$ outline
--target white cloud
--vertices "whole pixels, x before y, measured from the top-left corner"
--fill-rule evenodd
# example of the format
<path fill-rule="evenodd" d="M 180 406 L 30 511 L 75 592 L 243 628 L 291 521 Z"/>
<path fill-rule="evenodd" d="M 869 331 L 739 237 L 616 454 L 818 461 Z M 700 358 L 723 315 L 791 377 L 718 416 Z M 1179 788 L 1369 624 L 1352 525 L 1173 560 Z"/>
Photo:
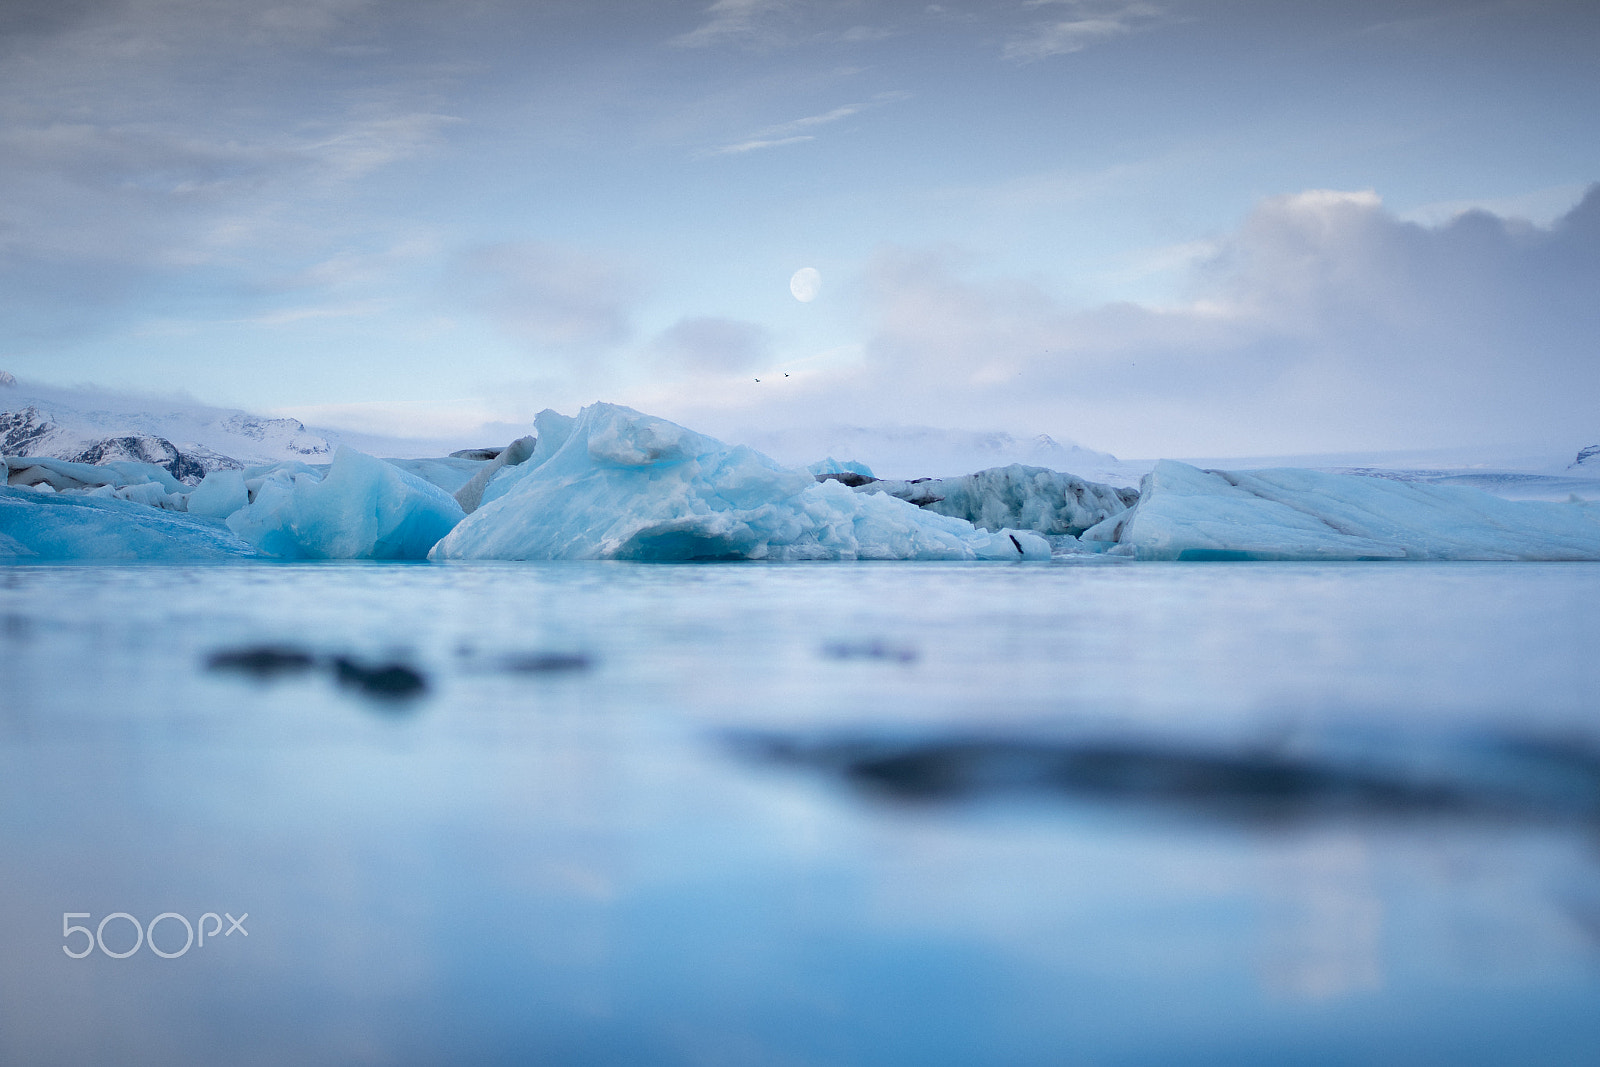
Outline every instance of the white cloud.
<path fill-rule="evenodd" d="M 757 52 L 792 46 L 812 44 L 856 46 L 870 45 L 904 33 L 904 12 L 892 3 L 873 0 L 717 0 L 702 10 L 702 20 L 697 27 L 669 39 L 666 44 L 682 48 L 736 47 Z M 888 25 L 866 24 L 855 21 L 867 9 L 886 18 Z"/>
<path fill-rule="evenodd" d="M 761 132 L 767 134 L 783 134 L 832 123 L 859 113 L 866 104 L 848 104 L 833 109 L 827 112 L 804 117 L 774 126 Z"/>
<path fill-rule="evenodd" d="M 703 47 L 727 43 L 760 44 L 773 34 L 772 21 L 786 12 L 790 6 L 785 0 L 715 0 L 705 11 L 704 21 L 694 29 L 673 39 L 670 43 L 683 47 Z"/>
<path fill-rule="evenodd" d="M 755 150 L 814 140 L 816 135 L 803 132 L 850 118 L 866 110 L 910 99 L 912 94 L 900 91 L 878 93 L 871 100 L 842 105 L 826 111 L 762 128 L 744 140 L 714 149 L 708 154 L 715 155 L 739 154 Z"/>
<path fill-rule="evenodd" d="M 1140 0 L 1030 0 L 1025 6 L 1035 8 L 1064 6 L 1070 9 L 1069 17 L 1044 20 L 1034 23 L 1025 31 L 1011 38 L 1003 48 L 1004 58 L 1015 61 L 1026 62 L 1080 51 L 1097 41 L 1150 28 L 1163 17 L 1163 9 Z"/>
<path fill-rule="evenodd" d="M 757 138 L 723 146 L 713 150 L 712 155 L 726 155 L 741 154 L 762 149 L 812 141 L 816 138 L 810 134 L 771 139 L 763 139 Z"/>
<path fill-rule="evenodd" d="M 1248 455 L 1510 444 L 1567 452 L 1600 435 L 1600 188 L 1596 186 L 1572 212 L 1546 229 L 1477 211 L 1432 228 L 1400 220 L 1371 192 L 1313 191 L 1266 200 L 1192 272 L 1190 300 L 1172 308 L 1126 303 L 1074 309 L 1035 284 L 1015 279 L 982 279 L 947 255 L 890 249 L 879 256 L 864 279 L 871 331 L 860 362 L 807 383 L 782 401 L 752 396 L 768 426 L 841 419 L 881 423 L 898 411 L 923 423 L 1049 433 L 1126 455 Z"/>

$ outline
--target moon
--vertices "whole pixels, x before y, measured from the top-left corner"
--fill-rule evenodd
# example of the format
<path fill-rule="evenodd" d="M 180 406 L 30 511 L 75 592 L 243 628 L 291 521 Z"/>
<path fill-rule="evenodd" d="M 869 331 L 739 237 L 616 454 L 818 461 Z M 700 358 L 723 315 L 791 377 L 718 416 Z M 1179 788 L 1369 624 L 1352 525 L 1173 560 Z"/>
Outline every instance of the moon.
<path fill-rule="evenodd" d="M 803 303 L 811 302 L 819 293 L 821 286 L 821 275 L 817 269 L 810 267 L 804 267 L 794 273 L 790 280 L 789 287 L 791 292 L 795 299 Z"/>

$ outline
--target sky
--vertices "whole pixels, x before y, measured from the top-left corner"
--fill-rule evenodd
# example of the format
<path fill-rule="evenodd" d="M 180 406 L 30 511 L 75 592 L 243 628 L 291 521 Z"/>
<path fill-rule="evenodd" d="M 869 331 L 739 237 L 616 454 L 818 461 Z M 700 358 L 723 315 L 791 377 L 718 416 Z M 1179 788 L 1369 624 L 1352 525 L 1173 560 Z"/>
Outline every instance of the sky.
<path fill-rule="evenodd" d="M 1265 0 L 718 0 L 580 3 L 497 0 L 8 0 L 0 9 L 0 368 L 38 383 L 146 390 L 377 433 L 505 435 L 541 409 L 616 401 L 728 438 L 805 425 L 926 426 L 1047 434 L 1128 457 L 1254 455 L 1511 445 L 1565 452 L 1600 438 L 1600 4 L 1585 1 L 1272 3 Z M 798 300 L 790 280 L 805 267 L 817 272 L 813 299 Z"/>

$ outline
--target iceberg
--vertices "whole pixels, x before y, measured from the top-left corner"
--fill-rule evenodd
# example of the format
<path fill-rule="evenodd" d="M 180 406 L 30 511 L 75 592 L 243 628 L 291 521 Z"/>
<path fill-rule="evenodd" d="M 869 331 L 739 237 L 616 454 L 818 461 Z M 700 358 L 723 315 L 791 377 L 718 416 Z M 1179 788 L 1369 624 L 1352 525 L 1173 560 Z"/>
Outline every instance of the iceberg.
<path fill-rule="evenodd" d="M 1139 492 L 1094 482 L 1045 468 L 1014 464 L 953 478 L 929 478 L 906 481 L 878 481 L 859 486 L 858 491 L 881 491 L 940 514 L 963 519 L 987 530 L 1018 528 L 1053 536 L 1078 535 L 1136 503 Z"/>
<path fill-rule="evenodd" d="M 178 561 L 217 560 L 256 557 L 258 553 L 219 521 L 181 514 L 122 499 L 79 493 L 59 493 L 51 489 L 0 487 L 0 558 L 11 560 L 59 561 L 64 560 L 133 560 Z"/>
<path fill-rule="evenodd" d="M 1144 478 L 1138 503 L 1126 512 L 1110 517 L 1083 533 L 1084 543 L 1143 560 L 1600 560 L 1600 504 L 1506 500 L 1467 486 L 1429 484 L 1293 468 L 1237 472 L 1206 470 L 1164 459 Z"/>
<path fill-rule="evenodd" d="M 876 477 L 870 467 L 857 461 L 841 461 L 829 456 L 824 459 L 808 465 L 806 469 L 815 476 L 823 476 L 833 474 L 851 474 L 856 475 L 867 481 L 877 481 Z"/>
<path fill-rule="evenodd" d="M 227 526 L 239 537 L 267 555 L 289 559 L 418 560 L 464 516 L 461 508 L 446 490 L 388 463 L 341 445 L 325 475 L 296 462 L 270 467 L 265 474 L 245 479 L 250 503 L 226 516 Z"/>
<path fill-rule="evenodd" d="M 249 493 L 243 472 L 238 470 L 218 470 L 207 474 L 198 487 L 187 495 L 186 510 L 189 514 L 222 519 L 247 506 L 249 502 Z"/>
<path fill-rule="evenodd" d="M 606 559 L 651 560 L 740 559 L 793 560 L 921 559 L 926 560 L 1049 559 L 1049 543 L 1031 531 L 979 531 L 968 522 L 928 512 L 883 493 L 859 494 L 835 481 L 818 481 L 806 470 L 784 468 L 749 447 L 728 445 L 675 424 L 616 405 L 594 403 L 572 418 L 547 410 L 535 418 L 536 444 L 525 462 L 499 467 L 483 490 L 481 504 L 433 548 L 430 559 Z"/>
<path fill-rule="evenodd" d="M 1246 471 L 1203 470 L 1174 460 L 1157 463 L 1137 492 L 1019 463 L 949 479 L 874 480 L 866 467 L 829 458 L 808 469 L 786 467 L 749 447 L 732 445 L 625 407 L 595 403 L 571 418 L 546 410 L 535 419 L 535 432 L 503 448 L 438 459 L 384 460 L 341 446 L 326 467 L 290 459 L 248 469 L 215 468 L 191 488 L 160 463 L 100 456 L 97 464 L 40 456 L 3 458 L 7 485 L 0 503 L 0 559 L 195 559 L 240 558 L 408 560 L 1048 560 L 1052 552 L 1093 552 L 1149 560 L 1600 560 L 1600 503 L 1504 498 L 1468 485 L 1431 478 L 1287 468 Z"/>
<path fill-rule="evenodd" d="M 485 464 L 481 461 L 455 457 L 433 458 L 394 458 L 384 457 L 384 461 L 439 487 L 448 493 L 454 494 L 477 474 Z"/>

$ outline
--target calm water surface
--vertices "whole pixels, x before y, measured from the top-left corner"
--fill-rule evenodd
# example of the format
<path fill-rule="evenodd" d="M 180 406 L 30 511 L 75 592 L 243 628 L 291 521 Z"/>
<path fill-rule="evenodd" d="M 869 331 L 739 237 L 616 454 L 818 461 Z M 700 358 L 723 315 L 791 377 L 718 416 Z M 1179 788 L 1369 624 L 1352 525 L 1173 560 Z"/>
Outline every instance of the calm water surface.
<path fill-rule="evenodd" d="M 545 1063 L 707 1064 L 1586 1063 L 1600 1036 L 1600 564 L 1057 565 L 265 565 L 0 567 L 0 1062 L 20 1064 Z"/>

